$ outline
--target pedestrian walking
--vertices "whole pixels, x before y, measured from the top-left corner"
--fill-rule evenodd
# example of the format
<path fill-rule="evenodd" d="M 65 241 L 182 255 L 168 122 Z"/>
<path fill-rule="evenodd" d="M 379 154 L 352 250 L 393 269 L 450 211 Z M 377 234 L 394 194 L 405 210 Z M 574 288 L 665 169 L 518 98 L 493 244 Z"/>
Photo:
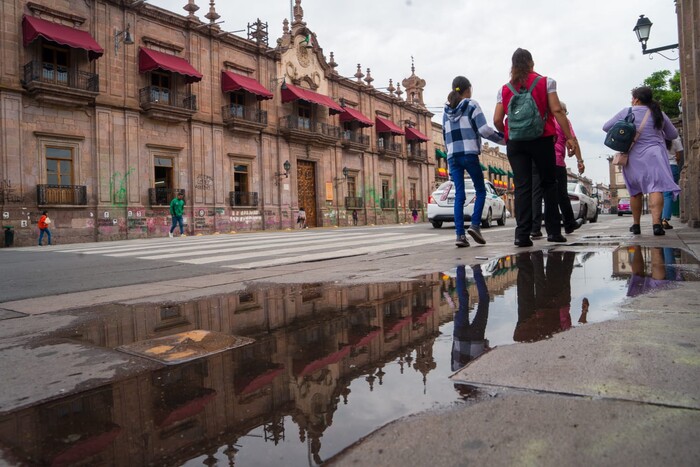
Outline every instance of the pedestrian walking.
<path fill-rule="evenodd" d="M 184 232 L 183 217 L 185 203 L 184 198 L 184 193 L 179 192 L 175 198 L 171 201 L 170 206 L 170 213 L 172 217 L 172 224 L 169 233 L 169 237 L 173 238 L 173 232 L 176 226 L 179 225 L 180 235 L 183 236 L 187 236 Z"/>
<path fill-rule="evenodd" d="M 662 225 L 662 211 L 664 204 L 664 192 L 670 192 L 673 199 L 677 198 L 680 188 L 674 180 L 668 157 L 665 140 L 672 140 L 678 137 L 678 132 L 668 117 L 662 110 L 658 102 L 654 100 L 651 88 L 646 85 L 632 90 L 631 110 L 637 130 L 636 141 L 629 151 L 627 164 L 622 167 L 623 177 L 630 199 L 633 221 L 630 231 L 635 235 L 641 234 L 640 222 L 644 194 L 648 194 L 649 206 L 651 211 L 653 234 L 658 236 L 666 234 Z M 607 132 L 616 122 L 623 119 L 628 115 L 630 108 L 625 107 L 603 125 L 603 130 Z"/>
<path fill-rule="evenodd" d="M 415 207 L 412 211 L 412 216 L 414 224 L 415 223 L 417 223 L 418 217 L 418 212 L 416 208 Z"/>
<path fill-rule="evenodd" d="M 297 221 L 298 224 L 300 229 L 304 229 L 307 228 L 306 219 L 306 213 L 304 208 L 300 207 L 299 209 Z"/>
<path fill-rule="evenodd" d="M 41 216 L 38 221 L 37 225 L 40 231 L 38 241 L 38 246 L 42 246 L 43 238 L 46 233 L 48 241 L 47 244 L 52 246 L 51 233 L 49 227 L 52 222 L 48 215 L 47 211 L 43 211 Z"/>
<path fill-rule="evenodd" d="M 447 98 L 443 116 L 443 134 L 447 151 L 447 159 L 450 176 L 455 187 L 454 217 L 457 247 L 468 247 L 469 243 L 465 235 L 464 222 L 464 206 L 466 198 L 464 183 L 465 171 L 472 180 L 476 193 L 476 198 L 469 228 L 467 232 L 478 244 L 485 244 L 480 228 L 483 209 L 485 202 L 486 192 L 483 173 L 479 158 L 481 151 L 481 137 L 485 138 L 497 144 L 504 144 L 503 135 L 489 126 L 478 102 L 472 99 L 472 87 L 470 82 L 465 76 L 456 76 L 452 83 L 452 88 Z"/>
<path fill-rule="evenodd" d="M 356 209 L 352 211 L 352 217 L 353 225 L 356 226 L 357 226 L 358 220 L 358 213 Z"/>
<path fill-rule="evenodd" d="M 556 132 L 554 121 L 558 121 L 564 134 L 565 144 L 569 151 L 573 152 L 578 144 L 570 129 L 556 91 L 556 81 L 549 77 L 545 77 L 535 72 L 531 53 L 519 47 L 512 56 L 511 79 L 499 90 L 494 115 L 494 124 L 499 131 L 504 131 L 508 158 L 514 173 L 515 193 L 515 215 L 517 226 L 515 232 L 515 246 L 532 246 L 530 235 L 533 230 L 532 194 L 533 190 L 532 167 L 534 163 L 540 176 L 545 206 L 545 225 L 547 233 L 547 240 L 551 242 L 566 242 L 566 238 L 561 234 L 560 216 L 557 208 L 554 139 Z M 532 120 L 521 119 L 530 112 L 511 115 L 511 99 L 516 103 L 534 102 L 535 107 L 524 105 L 518 108 L 525 110 L 532 109 L 535 113 Z"/>
<path fill-rule="evenodd" d="M 683 152 L 683 148 L 680 136 L 672 140 L 665 140 L 670 165 L 674 181 L 677 185 L 680 175 L 680 168 L 679 164 L 682 159 Z M 674 200 L 672 191 L 666 191 L 664 194 L 664 203 L 662 215 L 662 226 L 665 230 L 669 230 L 673 228 L 669 222 L 671 220 Z"/>

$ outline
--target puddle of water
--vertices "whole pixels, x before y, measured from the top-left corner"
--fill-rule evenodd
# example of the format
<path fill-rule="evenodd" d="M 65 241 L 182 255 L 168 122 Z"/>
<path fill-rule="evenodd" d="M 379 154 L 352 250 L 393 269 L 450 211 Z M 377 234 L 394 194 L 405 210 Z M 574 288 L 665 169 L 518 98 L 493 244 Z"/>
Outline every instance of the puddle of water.
<path fill-rule="evenodd" d="M 124 346 L 151 348 L 153 340 L 201 330 L 256 339 L 244 346 L 212 354 L 178 365 L 171 365 L 0 416 L 0 439 L 18 458 L 37 464 L 186 465 L 224 465 L 234 461 L 240 465 L 305 465 L 321 463 L 375 429 L 402 416 L 475 398 L 476 390 L 451 383 L 447 378 L 452 372 L 495 346 L 545 339 L 555 333 L 616 317 L 615 308 L 625 297 L 672 286 L 679 281 L 699 279 L 700 266 L 677 249 L 624 247 L 590 252 L 553 249 L 503 257 L 479 266 L 461 266 L 420 278 L 416 282 L 370 284 L 339 287 L 325 284 L 252 287 L 242 294 L 211 297 L 185 303 L 159 305 L 113 306 L 78 311 L 79 324 L 49 333 L 49 337 L 75 340 L 108 350 Z"/>

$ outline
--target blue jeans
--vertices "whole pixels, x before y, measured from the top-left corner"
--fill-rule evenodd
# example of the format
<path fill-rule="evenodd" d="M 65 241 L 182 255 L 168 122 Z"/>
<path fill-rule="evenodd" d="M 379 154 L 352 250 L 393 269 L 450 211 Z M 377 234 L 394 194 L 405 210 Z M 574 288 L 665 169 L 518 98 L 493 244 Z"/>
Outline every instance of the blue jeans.
<path fill-rule="evenodd" d="M 170 229 L 170 233 L 172 233 L 177 225 L 179 224 L 180 233 L 181 235 L 184 233 L 183 218 L 180 214 L 180 216 L 173 215 L 172 218 L 172 225 Z"/>
<path fill-rule="evenodd" d="M 40 229 L 40 233 L 38 241 L 38 245 L 42 245 L 43 238 L 45 233 L 47 234 L 48 241 L 48 245 L 51 245 L 51 234 L 50 229 L 46 228 L 44 229 Z"/>
<path fill-rule="evenodd" d="M 485 202 L 486 193 L 483 174 L 480 164 L 479 159 L 477 155 L 470 155 L 458 154 L 448 159 L 449 172 L 455 187 L 454 221 L 455 223 L 456 235 L 460 236 L 465 234 L 464 223 L 464 205 L 466 200 L 466 196 L 464 186 L 464 172 L 466 171 L 471 178 L 475 188 L 476 194 L 476 198 L 473 213 L 471 219 L 471 225 L 478 228 L 481 223 L 481 218 Z"/>
<path fill-rule="evenodd" d="M 669 191 L 670 192 L 664 192 L 664 202 L 662 214 L 662 219 L 670 220 L 672 216 L 673 202 L 673 192 Z M 674 182 L 678 183 L 680 174 L 679 166 L 673 163 L 671 166 Z"/>

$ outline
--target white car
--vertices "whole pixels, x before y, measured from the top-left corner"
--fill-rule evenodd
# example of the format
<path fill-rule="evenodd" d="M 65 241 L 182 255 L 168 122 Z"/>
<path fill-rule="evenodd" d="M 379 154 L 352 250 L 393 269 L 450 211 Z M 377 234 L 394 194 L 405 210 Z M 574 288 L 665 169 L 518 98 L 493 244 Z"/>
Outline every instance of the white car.
<path fill-rule="evenodd" d="M 597 222 L 598 218 L 597 200 L 591 197 L 586 187 L 582 184 L 578 182 L 569 182 L 567 185 L 567 189 L 575 219 L 582 219 L 583 224 L 588 221 L 593 223 Z"/>
<path fill-rule="evenodd" d="M 454 222 L 454 213 L 455 191 L 454 184 L 451 180 L 442 184 L 429 196 L 428 205 L 428 219 L 435 228 L 441 228 L 444 222 Z M 506 224 L 507 212 L 504 202 L 497 193 L 491 181 L 485 180 L 486 194 L 486 198 L 481 220 L 481 226 L 485 228 L 490 227 L 494 219 L 501 226 Z M 476 196 L 474 186 L 471 179 L 464 180 L 466 198 L 465 205 L 463 210 L 465 222 L 471 221 Z"/>

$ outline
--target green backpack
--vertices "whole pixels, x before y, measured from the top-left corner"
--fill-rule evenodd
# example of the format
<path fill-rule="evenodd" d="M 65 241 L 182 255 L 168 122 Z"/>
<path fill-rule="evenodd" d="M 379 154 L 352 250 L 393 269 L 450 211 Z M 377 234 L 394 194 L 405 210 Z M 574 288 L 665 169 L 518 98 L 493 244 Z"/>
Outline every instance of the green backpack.
<path fill-rule="evenodd" d="M 542 76 L 537 76 L 529 88 L 518 91 L 508 82 L 507 86 L 514 93 L 508 104 L 507 114 L 508 134 L 508 139 L 515 141 L 530 141 L 538 138 L 543 134 L 546 116 L 543 119 L 532 95 L 532 91 L 540 80 Z"/>

